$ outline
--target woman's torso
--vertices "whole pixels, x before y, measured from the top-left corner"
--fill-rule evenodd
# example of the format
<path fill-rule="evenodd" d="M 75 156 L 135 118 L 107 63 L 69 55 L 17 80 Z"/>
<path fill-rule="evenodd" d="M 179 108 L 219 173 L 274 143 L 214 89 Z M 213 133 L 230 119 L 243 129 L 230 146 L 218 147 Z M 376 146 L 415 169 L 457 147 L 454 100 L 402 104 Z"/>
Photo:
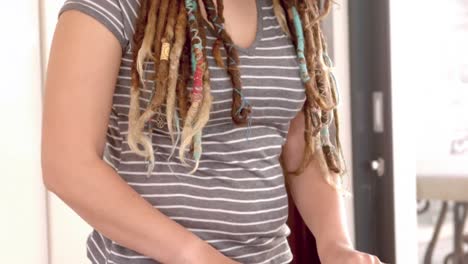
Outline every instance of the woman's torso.
<path fill-rule="evenodd" d="M 272 0 L 256 0 L 258 11 L 257 33 L 254 43 L 248 48 L 238 48 L 240 59 L 240 68 L 244 95 L 253 107 L 251 127 L 247 139 L 248 127 L 236 127 L 231 119 L 232 89 L 230 78 L 224 69 L 217 67 L 212 54 L 213 33 L 207 29 L 207 51 L 213 100 L 209 121 L 202 132 L 202 144 L 203 150 L 198 170 L 192 175 L 187 174 L 192 168 L 181 165 L 178 156 L 178 147 L 168 162 L 172 146 L 166 125 L 160 128 L 153 119 L 153 143 L 156 163 L 151 178 L 146 178 L 146 163 L 143 157 L 131 152 L 127 143 L 130 77 L 132 61 L 131 42 L 122 57 L 119 75 L 115 89 L 107 136 L 106 152 L 104 158 L 130 186 L 156 208 L 194 233 L 227 256 L 242 263 L 290 263 L 292 256 L 287 240 L 290 230 L 286 224 L 288 213 L 288 202 L 283 173 L 279 161 L 282 146 L 285 142 L 290 121 L 300 110 L 305 100 L 305 94 L 300 78 L 295 49 L 288 36 L 283 33 L 274 14 Z M 159 263 L 131 250 L 121 246 L 94 230 L 87 238 L 88 256 L 94 263 L 133 263 L 150 264 Z M 124 35 L 130 40 L 139 5 L 137 0 L 119 1 L 126 24 Z M 149 86 L 141 91 L 140 106 L 142 110 L 147 106 L 153 82 L 148 82 Z M 193 166 L 193 159 L 187 155 L 185 160 Z M 161 110 L 165 113 L 165 104 Z"/>

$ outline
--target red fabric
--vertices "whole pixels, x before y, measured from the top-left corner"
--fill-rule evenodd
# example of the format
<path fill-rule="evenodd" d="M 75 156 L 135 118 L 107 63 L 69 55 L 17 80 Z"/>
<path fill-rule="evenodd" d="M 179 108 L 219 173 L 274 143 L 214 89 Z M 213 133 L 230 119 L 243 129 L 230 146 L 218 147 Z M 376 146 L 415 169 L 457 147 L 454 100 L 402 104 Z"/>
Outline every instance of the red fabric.
<path fill-rule="evenodd" d="M 321 263 L 319 259 L 316 247 L 316 243 L 315 239 L 313 235 L 303 221 L 297 209 L 294 204 L 293 200 L 289 197 L 289 208 L 288 225 L 291 229 L 291 233 L 288 239 L 294 258 L 291 264 L 319 264 Z"/>

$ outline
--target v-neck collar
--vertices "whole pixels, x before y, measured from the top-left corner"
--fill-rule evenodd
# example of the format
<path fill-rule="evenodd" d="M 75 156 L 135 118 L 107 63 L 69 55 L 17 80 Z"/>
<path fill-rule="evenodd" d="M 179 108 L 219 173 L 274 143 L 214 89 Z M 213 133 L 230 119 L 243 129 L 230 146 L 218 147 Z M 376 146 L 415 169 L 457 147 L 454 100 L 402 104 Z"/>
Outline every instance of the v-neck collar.
<path fill-rule="evenodd" d="M 262 38 L 263 32 L 263 11 L 262 13 L 263 0 L 256 0 L 257 18 L 257 22 L 256 33 L 255 38 L 253 42 L 249 47 L 245 48 L 246 47 L 241 47 L 235 43 L 233 43 L 234 46 L 239 53 L 243 53 L 251 56 L 256 49 Z M 202 18 L 203 24 L 206 26 L 213 36 L 216 36 L 216 31 L 206 19 Z"/>

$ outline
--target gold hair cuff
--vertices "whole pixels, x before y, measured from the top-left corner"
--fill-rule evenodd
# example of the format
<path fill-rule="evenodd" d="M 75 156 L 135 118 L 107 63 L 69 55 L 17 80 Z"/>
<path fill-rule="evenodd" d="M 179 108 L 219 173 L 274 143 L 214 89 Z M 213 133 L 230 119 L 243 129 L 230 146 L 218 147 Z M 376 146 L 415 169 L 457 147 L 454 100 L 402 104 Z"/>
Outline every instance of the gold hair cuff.
<path fill-rule="evenodd" d="M 170 44 L 168 42 L 164 42 L 162 45 L 160 60 L 167 60 L 169 59 L 170 49 Z"/>

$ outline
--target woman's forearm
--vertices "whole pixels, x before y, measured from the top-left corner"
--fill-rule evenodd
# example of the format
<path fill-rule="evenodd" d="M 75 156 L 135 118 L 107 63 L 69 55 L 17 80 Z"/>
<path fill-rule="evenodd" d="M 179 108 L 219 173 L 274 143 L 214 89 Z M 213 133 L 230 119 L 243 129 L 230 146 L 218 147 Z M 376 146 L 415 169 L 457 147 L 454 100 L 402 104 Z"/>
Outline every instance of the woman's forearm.
<path fill-rule="evenodd" d="M 195 263 L 192 258 L 203 259 L 215 259 L 223 256 L 185 228 L 161 213 L 124 182 L 110 166 L 100 159 L 80 162 L 74 161 L 66 162 L 62 160 L 43 161 L 43 172 L 44 182 L 47 188 L 58 196 L 94 228 L 102 233 L 107 237 L 122 245 L 163 263 Z"/>
<path fill-rule="evenodd" d="M 340 195 L 333 187 L 326 183 L 323 177 L 324 173 L 330 173 L 319 166 L 317 160 L 312 160 L 310 164 L 301 175 L 290 177 L 290 192 L 297 208 L 300 213 L 303 220 L 315 237 L 317 241 L 317 246 L 319 253 L 327 249 L 330 245 L 343 244 L 352 246 L 352 244 L 347 227 L 343 200 Z"/>

